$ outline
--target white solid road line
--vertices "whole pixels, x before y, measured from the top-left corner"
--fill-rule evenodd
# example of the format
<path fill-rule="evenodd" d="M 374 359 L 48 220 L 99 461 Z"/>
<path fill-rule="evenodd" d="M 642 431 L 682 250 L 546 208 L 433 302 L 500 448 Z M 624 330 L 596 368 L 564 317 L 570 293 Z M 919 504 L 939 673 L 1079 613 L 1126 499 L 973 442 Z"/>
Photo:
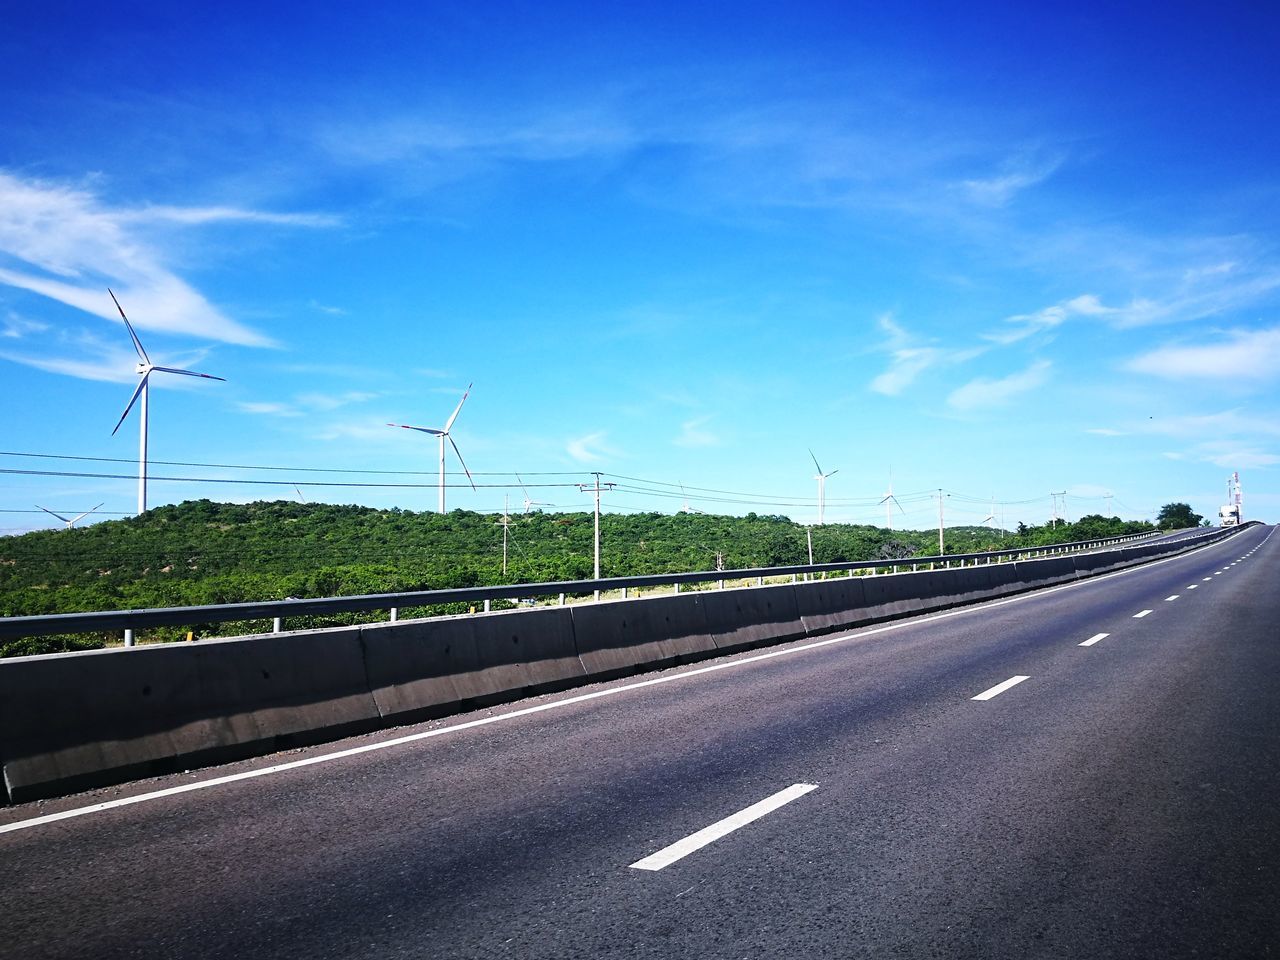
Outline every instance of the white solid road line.
<path fill-rule="evenodd" d="M 1077 645 L 1084 647 L 1092 646 L 1101 640 L 1109 636 L 1109 633 L 1102 632 L 1097 634 Z"/>
<path fill-rule="evenodd" d="M 1146 609 L 1141 611 L 1132 617 L 1136 619 L 1145 617 L 1154 611 L 1150 609 Z"/>
<path fill-rule="evenodd" d="M 984 701 L 989 700 L 1018 684 L 1028 679 L 1028 676 L 1015 676 L 987 690 L 971 699 L 975 701 Z"/>
<path fill-rule="evenodd" d="M 658 871 L 721 838 L 816 789 L 817 784 L 802 784 L 793 785 L 701 830 L 630 865 L 635 870 Z"/>

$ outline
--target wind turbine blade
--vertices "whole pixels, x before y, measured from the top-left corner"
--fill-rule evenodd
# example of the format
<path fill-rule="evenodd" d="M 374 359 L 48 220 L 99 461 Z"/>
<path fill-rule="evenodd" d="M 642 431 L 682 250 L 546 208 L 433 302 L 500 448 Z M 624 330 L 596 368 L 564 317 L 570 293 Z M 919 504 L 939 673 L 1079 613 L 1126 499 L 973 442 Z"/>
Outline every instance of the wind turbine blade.
<path fill-rule="evenodd" d="M 47 513 L 54 516 L 65 523 L 70 523 L 75 522 L 63 516 L 38 504 L 35 504 L 38 508 Z"/>
<path fill-rule="evenodd" d="M 155 371 L 184 375 L 201 378 L 211 379 L 226 382 L 224 378 L 206 374 L 175 368 L 171 368 L 159 366 L 152 366 L 151 369 Z"/>
<path fill-rule="evenodd" d="M 149 371 L 141 377 L 138 385 L 125 408 L 120 418 L 112 432 L 112 436 L 114 436 L 125 419 L 139 396 L 146 385 L 149 375 Z"/>
<path fill-rule="evenodd" d="M 101 503 L 89 510 L 82 513 L 69 522 L 71 523 L 75 523 L 99 509 L 103 504 Z"/>
<path fill-rule="evenodd" d="M 829 478 L 839 472 L 839 468 L 838 468 L 825 475 L 824 476 Z"/>
<path fill-rule="evenodd" d="M 437 436 L 443 435 L 443 431 L 437 429 L 415 426 L 390 423 L 386 423 L 387 426 L 413 430 L 426 433 Z"/>
<path fill-rule="evenodd" d="M 465 472 L 474 490 L 477 489 L 466 465 L 454 440 L 446 433 L 443 435 L 447 437 Z"/>
<path fill-rule="evenodd" d="M 109 287 L 108 291 L 122 318 L 125 323 L 136 350 L 141 360 L 146 364 L 151 365 L 149 359 L 141 343 L 114 294 Z"/>
<path fill-rule="evenodd" d="M 473 383 L 468 386 L 462 398 L 445 425 L 443 433 L 447 435 L 451 429 L 464 403 L 468 396 Z"/>
<path fill-rule="evenodd" d="M 817 470 L 820 475 L 822 474 L 822 470 L 816 459 L 816 457 L 811 449 L 809 449 L 810 454 L 813 461 Z"/>
<path fill-rule="evenodd" d="M 893 497 L 891 495 L 885 497 L 880 501 L 878 505 L 883 505 Z"/>
<path fill-rule="evenodd" d="M 905 510 L 898 501 L 896 497 L 890 495 L 890 498 L 900 511 L 905 515 Z"/>

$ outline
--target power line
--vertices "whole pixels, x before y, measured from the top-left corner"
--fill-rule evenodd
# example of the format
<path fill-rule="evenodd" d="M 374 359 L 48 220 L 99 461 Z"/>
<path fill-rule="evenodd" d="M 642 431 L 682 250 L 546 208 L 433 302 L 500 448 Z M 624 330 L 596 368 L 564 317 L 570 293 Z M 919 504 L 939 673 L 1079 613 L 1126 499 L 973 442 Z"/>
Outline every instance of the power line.
<path fill-rule="evenodd" d="M 373 475 L 439 476 L 437 471 L 384 470 L 291 466 L 231 464 L 177 461 L 165 461 L 148 459 L 148 464 L 228 469 L 310 472 Z M 136 458 L 111 458 L 22 452 L 0 451 L 1 456 L 93 462 L 137 464 Z M 521 471 L 521 475 L 536 476 L 581 476 L 585 471 L 563 471 L 555 472 Z M 474 476 L 515 476 L 509 472 L 475 472 Z"/>

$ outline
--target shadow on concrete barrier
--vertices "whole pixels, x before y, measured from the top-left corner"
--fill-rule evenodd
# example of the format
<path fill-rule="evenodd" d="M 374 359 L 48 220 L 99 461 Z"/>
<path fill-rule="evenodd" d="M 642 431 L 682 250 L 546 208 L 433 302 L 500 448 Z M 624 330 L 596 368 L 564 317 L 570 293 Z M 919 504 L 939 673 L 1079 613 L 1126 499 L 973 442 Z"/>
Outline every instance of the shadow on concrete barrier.
<path fill-rule="evenodd" d="M 625 600 L 572 607 L 573 632 L 578 656 L 585 671 L 594 680 L 603 680 L 704 658 L 719 652 L 709 630 L 703 593 L 688 593 L 633 601 Z"/>
<path fill-rule="evenodd" d="M 723 654 L 770 644 L 782 643 L 807 636 L 800 616 L 793 584 L 779 585 L 702 593 L 708 629 L 719 653 Z"/>
<path fill-rule="evenodd" d="M 0 754 L 7 802 L 21 802 L 332 739 L 644 670 L 968 604 L 1076 580 L 1203 546 L 1235 530 L 1192 541 L 1147 544 L 1086 554 L 918 572 L 821 580 L 558 608 L 545 608 L 239 638 L 0 660 Z"/>
<path fill-rule="evenodd" d="M 331 630 L 145 647 L 127 651 L 107 650 L 7 660 L 0 671 L 0 753 L 9 800 L 19 802 L 330 740 L 378 728 L 381 720 L 366 681 L 358 627 Z"/>
<path fill-rule="evenodd" d="M 486 706 L 516 698 L 566 688 L 582 681 L 588 674 L 577 655 L 572 617 L 568 607 L 526 611 L 508 611 L 481 616 L 467 616 L 366 625 L 361 630 L 369 688 L 381 717 L 387 726 L 438 717 L 469 708 Z"/>
<path fill-rule="evenodd" d="M 815 635 L 849 628 L 873 622 L 866 610 L 866 597 L 864 589 L 865 577 L 841 577 L 841 578 L 799 583 L 794 586 L 797 610 L 807 635 Z"/>

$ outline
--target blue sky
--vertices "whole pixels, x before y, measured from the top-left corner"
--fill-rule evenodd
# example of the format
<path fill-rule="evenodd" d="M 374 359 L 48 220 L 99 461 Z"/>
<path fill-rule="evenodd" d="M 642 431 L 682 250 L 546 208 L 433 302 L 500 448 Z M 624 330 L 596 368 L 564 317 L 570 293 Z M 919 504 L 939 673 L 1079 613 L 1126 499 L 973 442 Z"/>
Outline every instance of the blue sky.
<path fill-rule="evenodd" d="M 926 528 L 937 521 L 931 490 L 946 488 L 948 523 L 981 522 L 994 499 L 1007 524 L 1048 520 L 1054 491 L 1067 491 L 1067 512 L 1145 517 L 1170 500 L 1216 515 L 1230 470 L 1242 472 L 1248 516 L 1275 518 L 1280 441 L 1279 67 L 1280 15 L 1262 4 L 1062 5 L 1057 12 L 998 4 L 707 4 L 603 10 L 596 4 L 266 4 L 255 10 L 131 4 L 50 4 L 9 13 L 0 44 L 0 380 L 5 410 L 0 469 L 130 475 L 137 448 L 137 412 L 110 436 L 136 382 L 133 351 L 106 289 L 115 290 L 154 362 L 225 376 L 225 383 L 156 375 L 150 420 L 152 460 L 219 466 L 152 466 L 153 475 L 286 484 L 153 481 L 149 501 L 299 497 L 428 510 L 436 505 L 434 440 L 385 423 L 440 426 L 474 380 L 453 435 L 482 489 L 471 492 L 450 453 L 449 505 L 491 511 L 530 497 L 572 510 L 591 503 L 574 485 L 598 471 L 627 487 L 605 497 L 605 508 L 758 512 L 816 519 L 813 451 L 828 472 L 826 520 L 881 523 L 890 474 L 905 509 L 895 523 Z M 0 509 L 132 512 L 132 480 L 0 473 Z M 56 525 L 49 516 L 3 513 L 5 532 Z M 304 482 L 425 486 L 302 486 Z"/>

